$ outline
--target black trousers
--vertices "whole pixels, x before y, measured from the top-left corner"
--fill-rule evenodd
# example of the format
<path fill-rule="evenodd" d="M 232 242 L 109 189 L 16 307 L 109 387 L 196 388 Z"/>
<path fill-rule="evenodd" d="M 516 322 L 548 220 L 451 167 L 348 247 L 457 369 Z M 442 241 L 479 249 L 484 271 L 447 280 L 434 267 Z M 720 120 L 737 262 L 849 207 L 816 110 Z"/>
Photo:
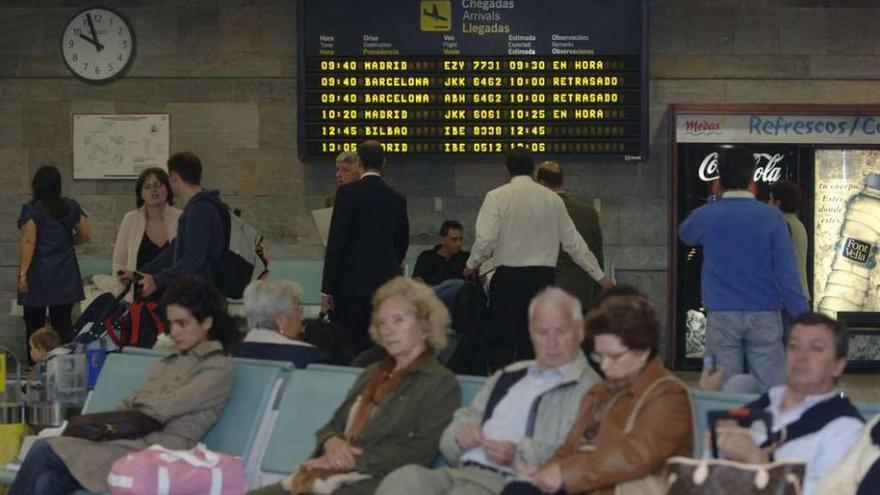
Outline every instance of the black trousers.
<path fill-rule="evenodd" d="M 515 361 L 534 358 L 534 354 L 529 334 L 528 315 L 528 307 L 532 298 L 544 288 L 554 284 L 555 267 L 513 267 L 501 266 L 496 269 L 490 285 L 489 308 L 492 325 L 488 340 L 490 367 L 495 370 Z"/>
<path fill-rule="evenodd" d="M 70 342 L 73 338 L 73 325 L 71 319 L 72 303 L 67 305 L 53 306 L 48 307 L 51 324 L 52 328 L 56 330 L 64 343 Z M 23 308 L 26 331 L 26 346 L 28 353 L 28 359 L 30 362 L 30 336 L 37 330 L 46 325 L 46 307 L 26 306 Z"/>
<path fill-rule="evenodd" d="M 531 483 L 522 481 L 515 481 L 506 485 L 500 495 L 544 495 L 542 491 L 532 485 Z M 565 495 L 565 491 L 559 491 L 552 495 Z"/>
<path fill-rule="evenodd" d="M 330 319 L 344 328 L 346 351 L 352 359 L 372 346 L 372 342 L 369 336 L 368 331 L 370 325 L 372 312 L 372 300 L 368 297 L 356 297 L 334 296 L 334 308 L 330 315 Z"/>

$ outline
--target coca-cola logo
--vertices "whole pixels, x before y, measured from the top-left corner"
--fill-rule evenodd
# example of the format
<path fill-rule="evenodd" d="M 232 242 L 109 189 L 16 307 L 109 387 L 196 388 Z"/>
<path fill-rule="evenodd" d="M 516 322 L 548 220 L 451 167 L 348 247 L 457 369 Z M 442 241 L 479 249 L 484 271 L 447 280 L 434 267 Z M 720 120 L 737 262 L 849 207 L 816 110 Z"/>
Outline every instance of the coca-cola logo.
<path fill-rule="evenodd" d="M 755 162 L 756 168 L 754 178 L 754 182 L 766 182 L 770 183 L 778 181 L 781 177 L 782 169 L 779 164 L 784 159 L 785 155 L 781 153 L 772 154 L 766 153 L 754 153 Z M 705 182 L 709 182 L 718 178 L 718 152 L 713 152 L 705 156 L 698 169 L 699 178 Z"/>
<path fill-rule="evenodd" d="M 685 133 L 692 135 L 708 135 L 721 134 L 722 121 L 712 121 L 703 119 L 701 120 L 689 120 L 685 121 Z"/>

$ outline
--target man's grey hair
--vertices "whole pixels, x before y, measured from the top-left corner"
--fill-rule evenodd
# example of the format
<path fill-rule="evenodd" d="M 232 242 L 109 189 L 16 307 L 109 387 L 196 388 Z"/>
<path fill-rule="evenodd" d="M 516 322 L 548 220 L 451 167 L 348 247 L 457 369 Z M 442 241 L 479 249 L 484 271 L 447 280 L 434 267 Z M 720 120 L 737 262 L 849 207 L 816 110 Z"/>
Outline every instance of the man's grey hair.
<path fill-rule="evenodd" d="M 528 308 L 529 327 L 531 331 L 531 323 L 538 307 L 549 306 L 555 307 L 564 310 L 569 310 L 572 323 L 580 324 L 583 323 L 584 318 L 581 304 L 579 300 L 560 288 L 551 286 L 544 289 L 537 294 L 531 301 Z"/>
<path fill-rule="evenodd" d="M 260 328 L 274 330 L 279 330 L 275 321 L 276 315 L 288 315 L 292 310 L 296 300 L 297 304 L 301 302 L 303 291 L 300 285 L 295 282 L 286 280 L 257 280 L 252 282 L 246 287 L 243 297 L 246 318 L 249 329 Z"/>
<path fill-rule="evenodd" d="M 354 166 L 358 164 L 358 156 L 356 152 L 350 151 L 345 151 L 341 153 L 336 157 L 336 163 L 345 163 L 349 165 Z"/>

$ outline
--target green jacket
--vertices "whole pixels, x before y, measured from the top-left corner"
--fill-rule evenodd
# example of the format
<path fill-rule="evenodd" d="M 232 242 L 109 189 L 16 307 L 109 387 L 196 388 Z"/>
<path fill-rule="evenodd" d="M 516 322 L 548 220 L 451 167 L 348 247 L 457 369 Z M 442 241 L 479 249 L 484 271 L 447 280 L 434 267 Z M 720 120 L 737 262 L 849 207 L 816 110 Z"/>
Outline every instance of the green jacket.
<path fill-rule="evenodd" d="M 565 290 L 579 299 L 584 310 L 590 308 L 595 298 L 600 293 L 601 289 L 591 276 L 577 265 L 567 253 L 560 249 L 556 270 L 556 285 Z M 600 267 L 603 267 L 603 240 L 597 212 L 592 206 L 573 199 L 566 193 L 559 193 L 572 220 L 578 233 L 583 237 L 589 248 L 597 258 Z"/>
<path fill-rule="evenodd" d="M 429 468 L 437 456 L 440 436 L 460 404 L 461 396 L 460 387 L 456 376 L 439 362 L 435 356 L 431 356 L 401 380 L 397 388 L 384 397 L 377 406 L 355 445 L 365 450 L 357 459 L 357 471 L 380 478 L 401 466 L 415 463 Z M 365 369 L 358 378 L 344 401 L 334 413 L 330 421 L 316 432 L 316 445 L 315 456 L 322 455 L 324 442 L 332 436 L 345 437 L 345 428 L 351 408 L 378 367 L 377 363 Z"/>

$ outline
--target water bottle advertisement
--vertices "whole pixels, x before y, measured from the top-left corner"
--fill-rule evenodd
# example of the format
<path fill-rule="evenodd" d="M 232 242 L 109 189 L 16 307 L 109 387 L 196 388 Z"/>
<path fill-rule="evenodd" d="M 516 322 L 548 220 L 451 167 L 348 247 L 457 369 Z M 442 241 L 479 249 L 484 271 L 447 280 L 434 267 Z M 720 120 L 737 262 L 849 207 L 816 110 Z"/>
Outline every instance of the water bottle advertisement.
<path fill-rule="evenodd" d="M 817 310 L 837 317 L 839 312 L 880 312 L 880 278 L 876 269 L 880 231 L 880 150 L 819 150 L 815 153 L 814 250 L 814 301 L 818 301 Z"/>

